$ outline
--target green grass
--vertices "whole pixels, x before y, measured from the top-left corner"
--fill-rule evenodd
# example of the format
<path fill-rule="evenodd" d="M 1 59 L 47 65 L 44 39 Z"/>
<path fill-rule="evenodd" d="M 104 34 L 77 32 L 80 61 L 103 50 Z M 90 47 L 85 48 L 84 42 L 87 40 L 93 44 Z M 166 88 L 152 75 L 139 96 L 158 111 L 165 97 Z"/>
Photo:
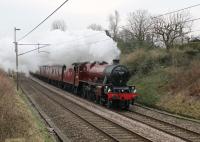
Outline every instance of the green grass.
<path fill-rule="evenodd" d="M 167 73 L 161 69 L 160 70 L 152 72 L 147 75 L 141 76 L 136 79 L 135 77 L 132 77 L 129 83 L 133 85 L 134 84 L 135 84 L 137 88 L 138 94 L 140 94 L 137 100 L 137 102 L 144 104 L 148 106 L 155 107 L 157 102 L 159 102 L 160 98 L 164 95 L 165 91 L 164 92 L 165 87 L 168 82 L 169 79 Z"/>

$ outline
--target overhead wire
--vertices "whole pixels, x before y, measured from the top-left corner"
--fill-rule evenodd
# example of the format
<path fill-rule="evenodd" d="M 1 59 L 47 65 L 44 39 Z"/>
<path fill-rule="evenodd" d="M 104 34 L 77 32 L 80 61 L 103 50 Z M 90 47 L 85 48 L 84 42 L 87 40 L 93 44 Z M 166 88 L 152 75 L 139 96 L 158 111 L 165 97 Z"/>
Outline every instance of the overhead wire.
<path fill-rule="evenodd" d="M 193 22 L 199 20 L 200 20 L 200 18 L 196 18 L 194 19 L 193 19 L 185 21 L 185 23 L 189 22 Z M 184 23 L 184 22 L 183 21 L 183 23 Z"/>
<path fill-rule="evenodd" d="M 46 18 L 40 23 L 29 32 L 19 39 L 18 41 L 20 41 L 26 37 L 39 27 L 41 25 L 49 18 L 61 8 L 64 4 L 68 2 L 68 0 L 64 1 L 58 8 L 55 9 L 57 10 L 55 10 Z M 187 10 L 185 9 L 190 9 L 195 7 L 200 6 L 200 4 L 195 4 L 197 5 L 193 5 L 185 8 L 180 9 L 170 12 L 165 13 L 154 17 L 152 18 L 156 18 L 167 15 L 174 13 L 176 13 L 180 11 Z"/>
<path fill-rule="evenodd" d="M 200 6 L 200 4 L 195 4 L 197 5 L 194 5 L 184 8 L 173 11 L 162 14 L 154 17 L 152 18 L 156 18 L 160 17 L 171 14 L 179 12 L 185 10 L 189 9 Z"/>
<path fill-rule="evenodd" d="M 68 43 L 69 44 L 70 43 L 74 43 L 74 41 L 76 41 L 84 39 L 87 37 L 89 37 L 94 36 L 92 37 L 99 35 L 103 33 L 101 32 L 93 34 L 83 37 L 81 37 L 81 38 L 67 41 L 65 41 L 53 44 L 54 45 L 58 45 Z M 179 23 L 184 23 L 191 22 L 195 21 L 200 20 L 200 18 L 196 18 L 194 19 L 193 19 L 181 22 Z M 122 36 L 131 35 L 133 34 L 131 33 L 127 34 L 126 32 L 126 34 L 122 34 Z M 194 32 L 196 31 L 192 31 L 190 32 Z M 109 40 L 111 39 L 106 39 Z M 100 41 L 101 43 L 101 40 Z"/>
<path fill-rule="evenodd" d="M 39 47 L 33 49 L 19 54 L 19 56 L 21 56 L 28 53 L 35 51 L 39 49 L 45 48 L 51 46 L 53 45 L 51 45 L 46 45 L 41 47 L 37 48 Z M 110 40 L 112 40 L 108 38 L 106 39 L 100 40 L 88 43 L 85 45 L 85 44 L 81 46 L 87 46 L 95 44 L 106 41 Z M 55 43 L 57 44 L 53 44 L 55 47 L 55 45 L 59 45 L 61 43 Z M 64 44 L 63 42 L 62 44 Z M 69 43 L 68 42 L 68 44 L 69 44 Z"/>
<path fill-rule="evenodd" d="M 185 23 L 192 22 L 200 20 L 200 16 L 199 18 L 196 18 L 184 21 L 178 22 L 171 25 L 175 25 L 179 23 Z M 127 30 L 128 27 L 132 27 L 130 25 L 127 25 L 123 26 L 118 27 L 125 30 Z M 152 29 L 154 29 L 153 27 Z M 126 29 L 126 27 L 127 27 L 127 28 Z"/>
<path fill-rule="evenodd" d="M 39 49 L 45 48 L 51 46 L 60 45 L 61 44 L 68 43 L 68 45 L 71 43 L 67 42 L 63 42 L 61 43 L 57 43 L 50 45 L 46 45 L 38 48 L 38 47 L 31 50 L 27 51 L 23 53 L 20 53 L 19 56 L 29 53 L 33 51 L 35 51 Z M 95 44 L 106 41 L 111 40 L 112 39 L 102 39 L 104 40 L 94 41 L 96 42 L 91 42 L 85 45 L 81 45 L 83 46 L 87 46 Z M 131 35 L 133 34 L 123 34 L 120 36 L 124 36 Z M 200 31 L 200 30 L 197 30 L 193 31 L 190 32 L 196 32 Z"/>
<path fill-rule="evenodd" d="M 43 46 L 38 48 L 38 47 L 28 51 L 18 54 L 18 56 L 21 56 L 28 53 L 38 50 L 42 48 L 44 48 L 49 46 L 51 45 L 45 45 Z"/>
<path fill-rule="evenodd" d="M 69 1 L 67 0 L 65 1 L 55 10 L 46 18 L 40 23 L 29 32 L 23 36 L 23 37 L 18 40 L 19 41 L 20 41 L 26 37 L 39 27 L 41 25 L 49 18 L 57 11 L 66 3 Z M 195 4 L 197 5 L 194 5 L 184 8 L 170 12 L 165 13 L 154 17 L 152 18 L 160 17 L 174 13 L 175 13 L 188 9 L 193 8 L 199 6 L 200 6 L 200 4 Z M 94 34 L 83 37 L 75 40 L 67 41 L 61 43 L 53 44 L 56 45 L 63 44 L 67 42 L 69 43 L 70 42 L 76 41 L 78 40 L 85 39 L 85 37 L 89 37 L 98 35 L 99 34 L 103 34 L 101 33 L 96 33 L 98 34 Z M 192 19 L 187 21 L 183 21 L 182 23 L 191 22 L 195 21 L 200 20 L 200 18 L 195 18 L 197 19 Z M 38 50 L 38 48 L 34 48 L 36 49 L 33 49 L 24 53 L 21 53 L 20 56 L 33 51 Z M 105 40 L 99 40 L 101 41 L 97 41 L 93 43 L 91 44 L 94 44 L 100 42 L 105 41 Z M 121 35 L 123 36 L 128 35 L 133 35 L 130 33 L 128 34 Z M 40 47 L 39 49 L 47 47 L 48 46 L 43 46 L 45 47 Z M 121 28 L 123 28 L 126 26 L 121 26 Z M 106 40 L 110 40 L 111 39 L 106 39 Z"/>
<path fill-rule="evenodd" d="M 162 14 L 157 16 L 152 17 L 150 17 L 155 19 L 166 15 L 167 15 L 179 12 L 185 10 L 189 9 L 200 6 L 200 4 L 195 4 L 197 5 L 193 5 L 188 7 L 183 8 L 173 11 Z M 122 28 L 130 26 L 131 25 L 127 25 L 123 26 L 120 26 L 120 28 Z M 191 21 L 195 21 L 200 19 L 200 18 L 196 18 L 198 19 L 189 20 L 188 22 Z"/>
<path fill-rule="evenodd" d="M 50 45 L 46 45 L 38 48 L 35 48 L 26 52 L 19 54 L 19 56 L 29 53 L 33 51 L 37 51 L 36 50 L 44 48 L 50 46 L 55 45 L 53 46 L 58 45 L 59 45 L 67 43 L 69 46 L 70 43 L 74 43 L 74 41 L 79 41 L 76 39 L 74 40 L 61 42 Z M 103 39 L 105 40 L 101 40 L 93 42 L 92 42 L 86 45 L 87 46 L 101 42 L 106 41 L 111 39 Z M 185 22 L 190 22 L 200 20 L 200 18 L 195 18 L 197 19 L 193 19 L 182 22 L 185 23 L 183 22 L 187 23 Z M 132 33 L 128 33 L 124 34 L 121 34 L 121 36 L 129 36 L 127 35 L 132 36 Z M 99 34 L 101 34 L 103 33 L 98 33 L 98 34 L 94 34 L 86 36 L 87 37 L 95 36 Z M 198 31 L 196 32 L 200 31 L 200 30 L 197 30 L 193 31 L 190 32 L 195 32 Z M 81 39 L 85 39 L 85 37 L 81 37 L 83 38 L 78 38 Z"/>
<path fill-rule="evenodd" d="M 185 7 L 185 8 L 182 8 L 174 11 L 168 12 L 157 16 L 155 16 L 151 18 L 158 18 L 158 17 L 162 17 L 163 16 L 175 13 L 185 10 L 200 6 L 200 4 L 192 5 L 193 6 Z M 193 22 L 198 20 L 200 20 L 200 18 L 192 19 L 191 20 L 186 20 L 186 21 L 181 22 L 181 23 L 188 23 L 188 22 Z M 125 26 L 120 26 L 120 28 L 124 28 Z M 129 25 L 126 25 L 126 26 L 129 26 Z M 131 35 L 131 33 L 129 35 Z M 180 22 L 179 23 L 180 23 Z"/>
<path fill-rule="evenodd" d="M 55 10 L 46 18 L 34 28 L 29 32 L 23 36 L 23 37 L 18 40 L 19 41 L 23 39 L 33 32 L 35 30 L 49 18 L 56 12 L 66 3 L 69 1 L 67 0 L 65 1 L 57 8 L 55 9 L 57 10 Z M 193 5 L 185 8 L 180 9 L 170 12 L 165 13 L 154 17 L 152 18 L 156 18 L 160 17 L 174 13 L 176 13 L 184 10 L 193 8 L 199 6 L 200 6 L 200 4 L 195 4 L 197 5 Z M 198 19 L 190 20 L 192 21 L 199 20 L 199 17 Z M 91 36 L 93 36 L 92 34 Z"/>
<path fill-rule="evenodd" d="M 19 54 L 19 56 L 29 53 L 33 51 L 37 51 L 36 50 L 50 46 L 52 45 L 45 45 L 45 46 L 38 48 L 33 49 L 29 51 Z M 73 42 L 78 40 L 76 39 L 77 40 L 66 41 L 53 44 L 54 46 L 57 45 L 68 43 L 69 45 L 70 41 L 72 43 L 75 43 Z M 194 18 L 196 19 L 186 20 L 188 21 L 184 21 L 181 23 L 191 22 L 195 21 L 200 20 L 200 18 Z M 108 40 L 111 40 L 109 39 L 104 39 L 106 40 L 101 40 L 90 43 L 88 45 L 94 44 Z M 103 33 L 98 33 L 98 34 L 94 34 L 86 36 L 87 37 L 95 36 L 99 34 L 101 34 Z M 128 33 L 120 35 L 123 36 L 132 35 L 132 33 L 126 34 Z M 84 40 L 85 38 L 86 37 L 82 37 L 82 38 L 79 38 L 82 39 L 83 38 Z M 192 31 L 190 32 L 194 32 L 196 31 Z"/>
<path fill-rule="evenodd" d="M 19 39 L 18 41 L 20 41 L 27 37 L 29 35 L 34 31 L 40 26 L 48 19 L 55 13 L 64 5 L 70 0 L 66 0 L 57 8 L 49 15 L 42 21 L 36 26 L 26 34 Z"/>

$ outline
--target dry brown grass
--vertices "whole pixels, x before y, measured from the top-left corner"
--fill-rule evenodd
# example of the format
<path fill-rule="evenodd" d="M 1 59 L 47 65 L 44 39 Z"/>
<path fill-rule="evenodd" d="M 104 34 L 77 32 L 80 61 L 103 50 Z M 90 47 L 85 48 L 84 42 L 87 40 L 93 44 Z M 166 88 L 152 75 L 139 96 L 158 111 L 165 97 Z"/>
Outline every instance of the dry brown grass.
<path fill-rule="evenodd" d="M 132 52 L 129 54 L 124 55 L 121 59 L 122 64 L 126 64 L 124 63 L 129 64 L 131 62 L 135 62 L 140 58 L 144 57 L 145 56 L 145 52 L 144 49 L 139 49 L 134 52 Z"/>
<path fill-rule="evenodd" d="M 200 119 L 200 61 L 196 60 L 195 59 L 188 67 L 183 69 L 184 68 L 170 67 L 168 71 L 173 79 L 171 83 L 167 87 L 169 91 L 167 95 L 161 98 L 159 102 L 158 101 L 157 106 L 169 111 L 172 112 L 183 115 L 191 117 L 198 119 Z"/>
<path fill-rule="evenodd" d="M 122 55 L 121 59 L 121 63 L 123 64 L 127 64 L 131 63 L 138 62 L 138 60 L 141 60 L 141 63 L 144 59 L 148 59 L 147 58 L 152 60 L 156 60 L 163 56 L 167 54 L 167 52 L 165 50 L 161 49 L 147 50 L 143 48 L 142 48 L 135 50 L 135 51 L 128 54 Z"/>
<path fill-rule="evenodd" d="M 42 136 L 40 131 L 41 131 L 36 122 L 31 112 L 27 107 L 27 106 L 18 94 L 16 93 L 14 84 L 12 82 L 1 69 L 0 72 L 0 141 L 2 142 L 6 140 L 6 141 L 10 141 L 10 139 L 19 139 L 32 142 L 35 141 L 39 142 L 43 142 L 44 140 L 43 136 Z"/>
<path fill-rule="evenodd" d="M 168 111 L 171 112 L 193 118 L 198 119 L 200 120 L 200 99 L 194 98 L 196 97 L 188 96 L 186 91 L 183 92 L 178 93 L 180 94 L 168 95 L 167 95 L 160 99 L 160 101 L 156 104 L 158 107 Z"/>
<path fill-rule="evenodd" d="M 174 78 L 172 84 L 170 84 L 170 89 L 172 92 L 172 94 L 176 94 L 180 92 L 181 90 L 183 93 L 184 89 L 185 91 L 189 90 L 188 91 L 187 95 L 193 96 L 200 97 L 200 61 L 195 60 L 185 69 L 178 69 L 175 67 L 171 68 L 171 72 L 170 72 L 172 77 Z"/>

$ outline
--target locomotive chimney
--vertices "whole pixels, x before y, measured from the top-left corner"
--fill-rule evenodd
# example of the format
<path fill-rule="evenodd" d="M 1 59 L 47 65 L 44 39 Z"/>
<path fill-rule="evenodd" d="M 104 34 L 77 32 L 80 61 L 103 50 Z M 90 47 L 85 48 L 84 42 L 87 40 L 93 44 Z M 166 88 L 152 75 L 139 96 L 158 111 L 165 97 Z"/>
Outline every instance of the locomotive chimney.
<path fill-rule="evenodd" d="M 113 59 L 113 64 L 115 65 L 119 64 L 120 60 L 118 59 Z"/>

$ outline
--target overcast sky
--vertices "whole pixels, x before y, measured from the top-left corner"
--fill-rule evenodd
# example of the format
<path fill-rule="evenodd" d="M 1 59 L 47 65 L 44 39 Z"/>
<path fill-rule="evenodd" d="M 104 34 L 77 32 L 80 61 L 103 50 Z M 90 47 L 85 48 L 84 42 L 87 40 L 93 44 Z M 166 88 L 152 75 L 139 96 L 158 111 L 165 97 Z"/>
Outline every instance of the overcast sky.
<path fill-rule="evenodd" d="M 89 24 L 94 23 L 100 24 L 107 29 L 108 23 L 108 15 L 114 12 L 114 10 L 118 10 L 120 14 L 122 21 L 122 25 L 124 20 L 126 20 L 128 13 L 140 9 L 146 9 L 151 13 L 157 15 L 172 11 L 200 3 L 200 0 L 69 0 L 69 2 L 65 5 L 54 15 L 38 29 L 35 32 L 39 33 L 50 29 L 50 26 L 53 20 L 62 19 L 66 22 L 68 29 L 72 30 L 76 30 L 85 29 Z M 7 36 L 13 36 L 13 28 L 15 27 L 23 29 L 18 33 L 18 37 L 22 36 L 30 30 L 48 15 L 65 0 L 0 0 L 0 17 L 1 21 L 0 32 L 0 38 Z M 200 6 L 191 9 L 191 13 L 194 18 L 200 18 Z M 194 30 L 200 30 L 200 20 L 194 23 Z"/>

